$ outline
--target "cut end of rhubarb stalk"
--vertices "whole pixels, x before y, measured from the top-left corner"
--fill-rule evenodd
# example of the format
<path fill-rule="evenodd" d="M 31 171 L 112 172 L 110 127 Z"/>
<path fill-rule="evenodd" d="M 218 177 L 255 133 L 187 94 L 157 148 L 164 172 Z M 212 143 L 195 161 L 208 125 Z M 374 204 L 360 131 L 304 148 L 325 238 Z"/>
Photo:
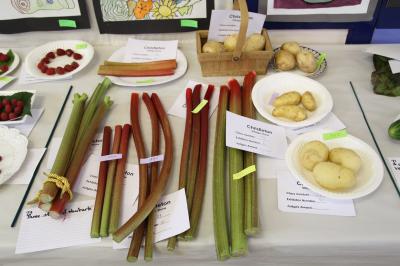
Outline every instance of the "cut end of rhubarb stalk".
<path fill-rule="evenodd" d="M 225 261 L 229 259 L 230 258 L 230 254 L 229 253 L 221 254 L 219 256 L 219 254 L 217 251 L 218 256 L 217 257 L 218 260 L 221 261 Z"/>
<path fill-rule="evenodd" d="M 45 212 L 49 212 L 51 207 L 51 203 L 40 203 L 39 206 L 39 208 Z"/>
<path fill-rule="evenodd" d="M 231 255 L 233 256 L 231 257 L 236 257 L 245 256 L 247 254 L 247 250 L 243 249 L 238 249 L 240 250 L 233 251 Z"/>
<path fill-rule="evenodd" d="M 133 256 L 127 256 L 127 261 L 130 262 L 137 262 L 138 258 Z"/>
<path fill-rule="evenodd" d="M 63 215 L 56 211 L 49 211 L 50 218 L 51 217 L 54 219 L 58 219 L 62 217 Z"/>
<path fill-rule="evenodd" d="M 260 228 L 256 227 L 252 228 L 245 229 L 245 234 L 248 236 L 253 236 L 257 235 L 260 231 Z"/>
<path fill-rule="evenodd" d="M 99 238 L 100 236 L 100 234 L 96 233 L 91 233 L 91 238 Z"/>

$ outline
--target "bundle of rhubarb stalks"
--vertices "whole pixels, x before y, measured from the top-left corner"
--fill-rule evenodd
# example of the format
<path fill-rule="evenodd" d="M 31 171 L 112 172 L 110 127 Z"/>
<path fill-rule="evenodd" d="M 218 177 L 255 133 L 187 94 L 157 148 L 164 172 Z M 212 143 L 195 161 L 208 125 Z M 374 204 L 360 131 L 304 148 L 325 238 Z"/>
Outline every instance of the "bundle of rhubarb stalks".
<path fill-rule="evenodd" d="M 122 159 L 108 163 L 104 162 L 100 163 L 98 186 L 92 224 L 91 237 L 105 237 L 112 233 L 114 241 L 120 242 L 133 232 L 133 235 L 127 258 L 128 261 L 136 261 L 144 238 L 145 240 L 145 260 L 152 260 L 154 239 L 155 206 L 163 194 L 168 182 L 172 166 L 173 154 L 173 139 L 168 117 L 157 94 L 153 93 L 150 97 L 147 93 L 143 93 L 142 98 L 150 115 L 152 135 L 151 157 L 160 155 L 160 124 L 163 133 L 165 146 L 164 157 L 160 172 L 158 161 L 147 164 L 141 163 L 141 159 L 147 159 L 149 155 L 146 150 L 142 135 L 139 117 L 139 97 L 138 93 L 132 93 L 130 109 L 131 125 L 116 126 L 112 148 L 110 147 L 111 141 L 111 128 L 105 126 L 103 141 L 102 154 L 106 155 L 110 153 L 122 153 Z M 126 159 L 130 132 L 132 133 L 137 155 L 139 167 L 139 186 L 138 209 L 129 220 L 119 227 L 120 221 L 120 208 Z"/>
<path fill-rule="evenodd" d="M 128 63 L 108 61 L 104 61 L 103 65 L 99 65 L 98 74 L 101 75 L 111 76 L 126 77 L 135 77 L 158 76 L 164 76 L 173 75 L 177 66 L 177 60 L 166 60 L 135 63 Z"/>
<path fill-rule="evenodd" d="M 179 189 L 185 189 L 188 210 L 190 222 L 190 229 L 178 236 L 171 237 L 168 241 L 168 250 L 172 251 L 176 248 L 177 239 L 187 240 L 191 240 L 196 237 L 202 206 L 206 182 L 208 145 L 209 111 L 209 105 L 214 89 L 214 85 L 209 85 L 205 93 L 204 99 L 201 100 L 201 94 L 202 84 L 197 84 L 194 89 L 186 88 L 186 116 L 184 136 L 181 156 L 179 176 Z"/>
<path fill-rule="evenodd" d="M 86 94 L 74 94 L 73 104 L 73 108 L 69 118 L 65 132 L 54 163 L 52 167 L 51 172 L 47 174 L 47 178 L 38 194 L 38 199 L 35 200 L 40 208 L 49 213 L 52 218 L 59 218 L 63 214 L 66 203 L 70 201 L 73 197 L 72 189 L 76 182 L 90 146 L 99 126 L 113 103 L 108 96 L 105 96 L 111 84 L 110 79 L 106 78 L 98 85 L 90 98 L 88 103 L 86 104 L 88 97 Z"/>
<path fill-rule="evenodd" d="M 213 181 L 213 204 L 214 234 L 216 250 L 218 260 L 225 260 L 232 256 L 244 256 L 248 250 L 248 245 L 247 238 L 256 235 L 259 231 L 259 227 L 257 185 L 257 178 L 254 172 L 236 180 L 234 176 L 250 166 L 255 168 L 256 158 L 255 154 L 232 148 L 227 148 L 225 144 L 226 130 L 226 111 L 254 119 L 256 115 L 252 101 L 251 94 L 256 78 L 256 74 L 253 70 L 245 76 L 242 88 L 236 79 L 233 79 L 228 82 L 228 86 L 223 85 L 220 90 L 214 148 Z M 226 206 L 227 199 L 229 202 L 229 222 L 230 226 L 228 228 L 228 212 Z M 226 178 L 228 178 L 229 188 L 229 193 L 227 193 L 226 185 Z M 228 171 L 226 171 L 226 154 L 228 154 Z"/>

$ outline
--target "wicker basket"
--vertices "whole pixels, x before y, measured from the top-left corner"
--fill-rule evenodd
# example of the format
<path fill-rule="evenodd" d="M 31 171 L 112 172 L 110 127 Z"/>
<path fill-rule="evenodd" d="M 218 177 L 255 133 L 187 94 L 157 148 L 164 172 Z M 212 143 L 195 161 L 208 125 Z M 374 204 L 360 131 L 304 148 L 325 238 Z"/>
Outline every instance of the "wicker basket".
<path fill-rule="evenodd" d="M 241 16 L 241 21 L 237 44 L 235 51 L 231 52 L 224 52 L 216 54 L 214 53 L 202 53 L 202 46 L 207 42 L 208 34 L 207 30 L 196 31 L 196 37 L 197 55 L 200 63 L 203 76 L 235 76 L 244 75 L 253 70 L 258 74 L 265 74 L 267 71 L 268 65 L 273 55 L 272 47 L 266 29 L 262 29 L 262 34 L 265 38 L 266 42 L 264 49 L 265 50 L 249 52 L 242 52 L 242 48 L 245 42 L 248 23 L 248 12 L 247 5 L 245 0 L 238 0 Z"/>

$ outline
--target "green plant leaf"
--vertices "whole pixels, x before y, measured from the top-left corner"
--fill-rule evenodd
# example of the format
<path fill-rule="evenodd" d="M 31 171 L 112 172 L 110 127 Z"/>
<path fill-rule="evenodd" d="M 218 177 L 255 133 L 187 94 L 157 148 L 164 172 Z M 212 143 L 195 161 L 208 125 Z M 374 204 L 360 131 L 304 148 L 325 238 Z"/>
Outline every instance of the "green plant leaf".
<path fill-rule="evenodd" d="M 32 116 L 31 111 L 31 99 L 33 95 L 33 93 L 29 92 L 17 92 L 17 93 L 10 95 L 4 96 L 6 95 L 0 95 L 0 101 L 1 101 L 5 98 L 11 101 L 13 99 L 19 100 L 23 101 L 24 105 L 24 108 L 20 117 L 22 118 L 26 115 Z"/>

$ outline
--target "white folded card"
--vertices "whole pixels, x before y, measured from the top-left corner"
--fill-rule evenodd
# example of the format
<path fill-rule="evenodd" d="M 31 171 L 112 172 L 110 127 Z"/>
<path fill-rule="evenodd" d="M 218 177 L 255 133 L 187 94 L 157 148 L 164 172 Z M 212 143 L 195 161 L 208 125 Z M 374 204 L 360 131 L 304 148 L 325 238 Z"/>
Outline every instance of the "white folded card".
<path fill-rule="evenodd" d="M 398 187 L 399 186 L 400 188 L 400 158 L 398 157 L 388 157 L 387 160 L 391 170 L 393 176 Z"/>
<path fill-rule="evenodd" d="M 178 40 L 168 41 L 139 40 L 129 38 L 125 49 L 125 53 L 124 62 L 144 62 L 164 60 L 176 59 L 178 44 Z"/>
<path fill-rule="evenodd" d="M 278 209 L 284 212 L 305 213 L 344 216 L 356 216 L 353 200 L 342 200 L 330 199 L 313 192 L 307 188 L 300 182 L 293 178 L 289 171 L 277 171 Z"/>
<path fill-rule="evenodd" d="M 393 74 L 400 73 L 400 60 L 390 60 L 388 61 L 391 69 L 391 71 Z"/>
<path fill-rule="evenodd" d="M 28 208 L 23 211 L 21 223 L 15 251 L 16 254 L 27 253 L 66 247 L 77 246 L 88 244 L 97 243 L 102 240 L 99 238 L 90 238 L 90 232 L 94 200 L 87 201 L 74 201 L 66 206 L 65 217 L 60 219 L 53 219 L 37 207 Z"/>
<path fill-rule="evenodd" d="M 212 40 L 216 41 L 223 42 L 226 37 L 239 32 L 240 26 L 240 22 L 241 18 L 240 11 L 230 10 L 212 10 L 209 30 L 208 35 L 208 40 Z M 255 13 L 249 12 L 249 19 L 246 37 L 254 33 L 261 33 L 266 17 L 266 15 L 262 14 Z"/>
<path fill-rule="evenodd" d="M 20 132 L 26 136 L 29 136 L 31 132 L 39 120 L 42 115 L 44 111 L 44 108 L 41 108 L 37 109 L 31 109 L 32 116 L 28 116 L 26 122 L 22 123 L 24 124 L 19 124 L 11 127 L 18 129 Z"/>
<path fill-rule="evenodd" d="M 247 118 L 228 111 L 226 113 L 226 146 L 242 150 L 276 158 L 283 159 L 287 148 L 287 143 L 285 129 L 281 127 L 269 124 L 256 120 Z"/>

